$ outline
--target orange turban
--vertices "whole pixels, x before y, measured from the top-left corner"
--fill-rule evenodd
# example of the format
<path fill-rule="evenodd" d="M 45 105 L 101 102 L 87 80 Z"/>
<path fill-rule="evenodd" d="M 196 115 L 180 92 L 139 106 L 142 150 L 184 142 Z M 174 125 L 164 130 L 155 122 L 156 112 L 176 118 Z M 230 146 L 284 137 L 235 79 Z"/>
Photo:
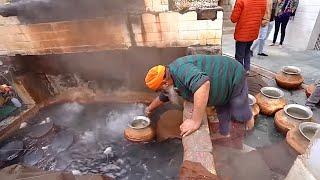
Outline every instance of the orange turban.
<path fill-rule="evenodd" d="M 165 66 L 162 65 L 158 65 L 150 69 L 147 74 L 145 78 L 145 82 L 148 88 L 155 91 L 160 88 L 162 81 L 163 83 L 165 72 Z"/>

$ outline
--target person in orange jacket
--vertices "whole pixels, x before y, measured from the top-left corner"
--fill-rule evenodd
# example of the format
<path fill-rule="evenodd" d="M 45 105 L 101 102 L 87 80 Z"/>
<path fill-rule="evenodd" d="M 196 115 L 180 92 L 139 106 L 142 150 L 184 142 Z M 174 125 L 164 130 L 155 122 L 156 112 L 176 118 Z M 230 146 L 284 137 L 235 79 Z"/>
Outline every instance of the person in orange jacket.
<path fill-rule="evenodd" d="M 236 23 L 234 38 L 236 41 L 236 48 L 235 59 L 241 63 L 244 67 L 248 74 L 250 70 L 250 49 L 253 42 L 258 36 L 260 27 L 265 14 L 266 9 L 267 5 L 267 0 L 237 0 L 235 4 L 230 18 L 233 23 Z"/>

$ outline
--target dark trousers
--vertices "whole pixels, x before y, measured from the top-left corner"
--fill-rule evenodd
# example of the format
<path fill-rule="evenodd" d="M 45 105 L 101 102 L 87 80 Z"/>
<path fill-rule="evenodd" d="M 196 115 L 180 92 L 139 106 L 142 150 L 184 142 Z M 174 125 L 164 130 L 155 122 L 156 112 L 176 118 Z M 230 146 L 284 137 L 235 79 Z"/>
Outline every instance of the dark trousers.
<path fill-rule="evenodd" d="M 232 118 L 237 121 L 241 122 L 245 122 L 251 119 L 252 115 L 251 107 L 249 106 L 248 93 L 248 88 L 246 79 L 245 79 L 234 88 L 232 96 L 230 100 L 227 104 L 220 106 L 215 106 L 217 114 L 219 121 L 219 130 L 220 134 L 225 135 L 229 134 L 230 130 L 230 123 Z"/>
<path fill-rule="evenodd" d="M 278 33 L 281 25 L 281 34 L 280 45 L 282 45 L 285 37 L 286 28 L 289 20 L 290 16 L 286 16 L 284 17 L 280 17 L 282 18 L 276 17 L 275 20 L 275 28 L 273 40 L 273 43 L 275 43 L 277 39 Z"/>
<path fill-rule="evenodd" d="M 253 43 L 253 41 L 248 42 L 244 42 L 236 41 L 236 48 L 235 59 L 241 63 L 244 67 L 245 70 L 248 71 L 250 70 L 250 57 L 251 59 L 250 53 L 250 49 Z"/>

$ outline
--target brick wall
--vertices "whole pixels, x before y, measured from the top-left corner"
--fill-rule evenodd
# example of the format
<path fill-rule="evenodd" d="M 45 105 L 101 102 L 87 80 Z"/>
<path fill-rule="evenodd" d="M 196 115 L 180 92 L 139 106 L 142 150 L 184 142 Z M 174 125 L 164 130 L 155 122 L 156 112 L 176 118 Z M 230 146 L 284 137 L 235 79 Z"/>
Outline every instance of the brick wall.
<path fill-rule="evenodd" d="M 223 12 L 219 10 L 217 19 L 213 21 L 211 20 L 197 20 L 197 13 L 193 11 L 184 14 L 180 14 L 176 12 L 163 12 L 158 14 L 146 13 L 142 15 L 141 23 L 135 24 L 133 31 L 135 32 L 135 40 L 138 46 L 151 46 L 162 47 L 179 46 L 202 45 L 221 45 L 222 27 L 222 20 Z"/>
<path fill-rule="evenodd" d="M 88 19 L 69 21 L 65 21 L 45 23 L 22 25 L 16 17 L 0 17 L 0 55 L 13 55 L 17 54 L 28 55 L 55 54 L 100 51 L 116 49 L 125 49 L 132 46 L 145 47 L 185 47 L 193 45 L 210 45 L 221 46 L 223 11 L 217 11 L 217 20 L 197 20 L 197 13 L 193 11 L 183 14 L 176 12 L 172 12 L 144 13 L 139 15 L 121 16 L 117 15 L 105 18 Z M 167 5 L 168 0 L 150 0 L 152 7 L 158 7 L 160 12 L 164 10 L 159 7 Z"/>

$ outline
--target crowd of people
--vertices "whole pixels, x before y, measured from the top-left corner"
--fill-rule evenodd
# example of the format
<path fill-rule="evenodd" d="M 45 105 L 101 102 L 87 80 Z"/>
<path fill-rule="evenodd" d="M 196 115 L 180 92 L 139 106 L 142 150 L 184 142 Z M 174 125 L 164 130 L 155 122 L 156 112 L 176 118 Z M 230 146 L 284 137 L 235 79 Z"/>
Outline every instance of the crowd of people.
<path fill-rule="evenodd" d="M 279 45 L 281 49 L 285 38 L 286 28 L 290 18 L 294 16 L 300 0 L 254 0 L 256 1 L 248 0 L 237 0 L 235 4 L 230 18 L 233 23 L 236 23 L 234 38 L 236 41 L 235 49 L 236 48 L 235 58 L 242 64 L 247 72 L 251 71 L 250 70 L 250 59 L 254 54 L 258 47 L 257 54 L 259 56 L 269 56 L 264 51 L 265 42 L 272 30 L 274 26 L 275 27 L 273 39 L 271 46 Z M 276 44 L 278 34 L 281 28 L 281 35 L 279 44 Z"/>

